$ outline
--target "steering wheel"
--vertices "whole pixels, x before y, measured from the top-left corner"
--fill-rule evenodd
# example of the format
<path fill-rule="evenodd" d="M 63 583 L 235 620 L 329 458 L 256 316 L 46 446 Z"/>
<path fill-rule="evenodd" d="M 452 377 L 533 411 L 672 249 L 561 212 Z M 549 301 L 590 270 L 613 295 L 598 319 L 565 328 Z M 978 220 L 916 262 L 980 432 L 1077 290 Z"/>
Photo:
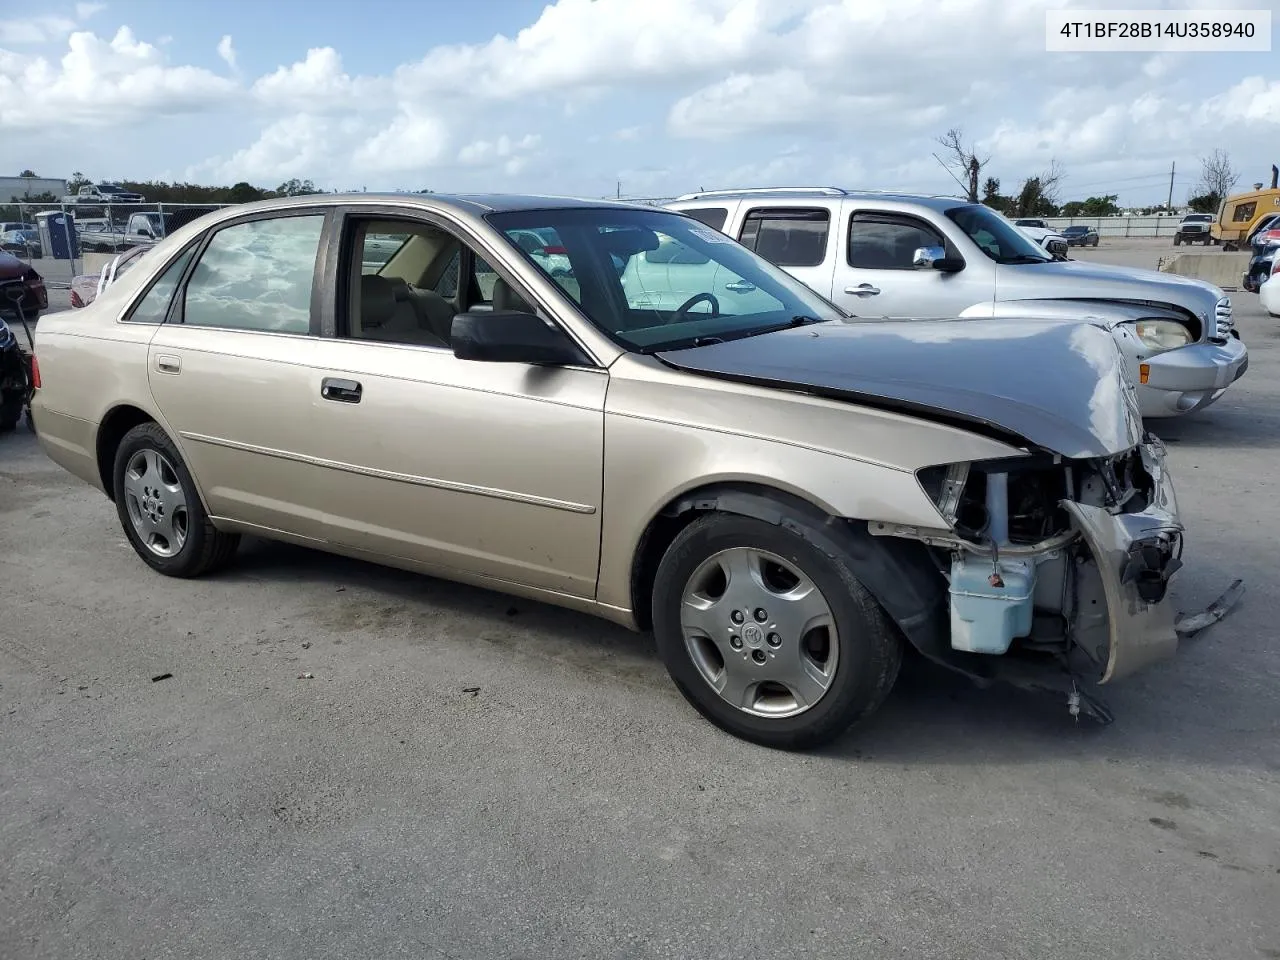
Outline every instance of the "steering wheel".
<path fill-rule="evenodd" d="M 679 323 L 685 320 L 690 309 L 697 304 L 704 301 L 710 303 L 712 310 L 709 316 L 716 317 L 720 316 L 720 309 L 718 299 L 712 294 L 708 292 L 701 292 L 690 298 L 679 307 L 669 323 Z"/>

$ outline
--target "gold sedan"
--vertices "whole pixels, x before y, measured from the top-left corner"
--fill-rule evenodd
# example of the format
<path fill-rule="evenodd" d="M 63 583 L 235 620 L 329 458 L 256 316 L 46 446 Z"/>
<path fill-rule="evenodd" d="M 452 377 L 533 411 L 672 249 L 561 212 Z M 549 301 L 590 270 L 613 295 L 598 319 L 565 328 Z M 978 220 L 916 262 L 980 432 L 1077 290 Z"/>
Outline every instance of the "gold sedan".
<path fill-rule="evenodd" d="M 1158 444 L 1144 441 L 1132 388 L 1110 335 L 1085 323 L 1004 319 L 881 322 L 853 319 L 767 261 L 689 216 L 646 206 L 533 197 L 354 194 L 299 197 L 224 208 L 175 231 L 83 309 L 45 317 L 37 333 L 36 427 L 48 456 L 110 497 L 136 553 L 158 573 L 191 578 L 230 562 L 242 533 L 269 537 L 564 605 L 653 633 L 672 677 L 696 709 L 731 733 L 767 745 L 796 749 L 827 741 L 873 711 L 890 691 L 907 645 L 965 675 L 1055 691 L 1104 720 L 1107 710 L 1089 690 L 1172 653 L 1176 642 L 1166 588 L 1183 549 L 1176 504 Z"/>

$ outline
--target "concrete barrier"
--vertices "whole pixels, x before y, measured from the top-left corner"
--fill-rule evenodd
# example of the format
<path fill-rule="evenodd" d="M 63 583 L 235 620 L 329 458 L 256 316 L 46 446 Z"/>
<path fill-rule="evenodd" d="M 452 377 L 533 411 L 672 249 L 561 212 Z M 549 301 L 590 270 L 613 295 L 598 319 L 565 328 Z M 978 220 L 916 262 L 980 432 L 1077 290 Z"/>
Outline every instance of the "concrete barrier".
<path fill-rule="evenodd" d="M 1251 252 L 1217 253 L 1183 253 L 1167 258 L 1162 258 L 1158 268 L 1162 272 L 1167 272 L 1182 276 L 1204 280 L 1214 284 L 1225 290 L 1238 290 L 1251 256 Z"/>

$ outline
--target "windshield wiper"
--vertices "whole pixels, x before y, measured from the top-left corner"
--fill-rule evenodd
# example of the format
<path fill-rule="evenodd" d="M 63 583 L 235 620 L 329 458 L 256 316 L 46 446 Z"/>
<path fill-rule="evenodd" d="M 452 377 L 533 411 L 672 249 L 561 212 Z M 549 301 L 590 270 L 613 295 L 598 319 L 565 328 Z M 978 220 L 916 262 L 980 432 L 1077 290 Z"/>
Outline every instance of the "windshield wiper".
<path fill-rule="evenodd" d="M 1004 264 L 1033 263 L 1042 263 L 1053 262 L 1051 257 L 1042 258 L 1037 256 L 1023 254 L 1011 257 L 1003 258 L 1000 262 Z"/>
<path fill-rule="evenodd" d="M 823 322 L 819 318 L 807 315 L 794 315 L 789 322 L 789 327 L 798 327 L 810 324 Z"/>

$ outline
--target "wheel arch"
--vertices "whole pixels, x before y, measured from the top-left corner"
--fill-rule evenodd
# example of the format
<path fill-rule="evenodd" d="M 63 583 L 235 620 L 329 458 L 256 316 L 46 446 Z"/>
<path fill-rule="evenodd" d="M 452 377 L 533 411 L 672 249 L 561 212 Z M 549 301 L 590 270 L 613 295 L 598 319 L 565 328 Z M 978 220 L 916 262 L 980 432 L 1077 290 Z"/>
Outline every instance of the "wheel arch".
<path fill-rule="evenodd" d="M 760 483 L 726 482 L 703 486 L 675 495 L 651 520 L 640 538 L 632 568 L 631 593 L 633 614 L 640 629 L 652 628 L 651 603 L 657 569 L 663 555 L 682 529 L 699 516 L 714 511 L 747 516 L 790 529 L 831 555 L 839 555 L 915 648 L 931 656 L 942 646 L 950 646 L 945 634 L 947 583 L 924 543 L 870 535 L 866 521 L 840 517 L 812 501 L 791 493 Z"/>
<path fill-rule="evenodd" d="M 108 498 L 114 500 L 114 465 L 116 452 L 126 433 L 138 425 L 145 423 L 158 423 L 155 417 L 141 408 L 128 403 L 123 403 L 111 408 L 102 419 L 96 432 L 95 445 L 95 454 L 102 487 Z"/>

